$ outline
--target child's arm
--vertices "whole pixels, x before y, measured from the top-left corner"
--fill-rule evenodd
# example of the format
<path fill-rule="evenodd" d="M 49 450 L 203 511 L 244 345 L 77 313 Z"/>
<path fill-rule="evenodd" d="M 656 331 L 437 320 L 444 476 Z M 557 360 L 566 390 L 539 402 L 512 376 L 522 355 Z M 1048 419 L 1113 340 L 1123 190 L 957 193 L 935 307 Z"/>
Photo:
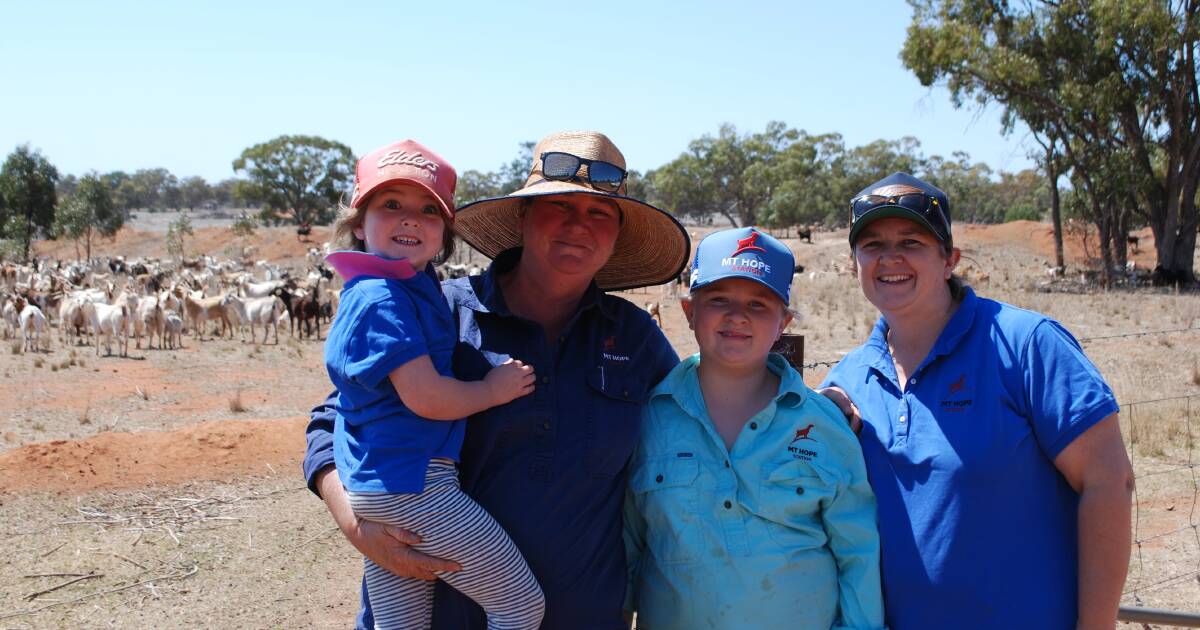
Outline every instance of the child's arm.
<path fill-rule="evenodd" d="M 461 381 L 438 373 L 428 355 L 422 355 L 392 370 L 387 376 L 404 404 L 414 413 L 423 418 L 434 420 L 457 420 L 509 401 L 532 392 L 534 388 L 534 375 L 532 367 L 511 359 L 489 371 L 482 381 Z"/>
<path fill-rule="evenodd" d="M 839 629 L 884 628 L 884 622 L 881 588 L 880 561 L 880 547 L 877 527 L 875 498 L 867 479 L 864 461 L 856 440 L 847 439 L 846 452 L 842 453 L 844 483 L 830 502 L 822 511 L 823 524 L 829 539 L 828 545 L 838 566 L 839 598 Z"/>

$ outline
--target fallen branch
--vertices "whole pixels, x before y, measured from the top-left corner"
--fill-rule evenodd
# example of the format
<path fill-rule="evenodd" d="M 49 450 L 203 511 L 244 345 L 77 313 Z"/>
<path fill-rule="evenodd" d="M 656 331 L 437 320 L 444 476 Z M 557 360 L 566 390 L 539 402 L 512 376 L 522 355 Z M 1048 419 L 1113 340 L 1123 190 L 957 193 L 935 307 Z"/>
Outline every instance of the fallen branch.
<path fill-rule="evenodd" d="M 65 587 L 88 579 L 92 579 L 105 576 L 102 574 L 91 573 L 80 576 L 74 579 L 47 589 L 26 595 L 24 599 L 31 602 L 39 596 L 58 590 Z"/>
<path fill-rule="evenodd" d="M 54 607 L 71 604 L 102 595 L 123 591 L 157 581 L 171 579 L 185 579 L 198 572 L 198 565 L 193 565 L 190 569 L 184 572 L 159 576 L 128 585 L 100 591 L 82 596 L 73 599 L 49 604 L 33 609 L 10 613 L 0 614 L 0 620 L 16 617 L 35 614 Z"/>

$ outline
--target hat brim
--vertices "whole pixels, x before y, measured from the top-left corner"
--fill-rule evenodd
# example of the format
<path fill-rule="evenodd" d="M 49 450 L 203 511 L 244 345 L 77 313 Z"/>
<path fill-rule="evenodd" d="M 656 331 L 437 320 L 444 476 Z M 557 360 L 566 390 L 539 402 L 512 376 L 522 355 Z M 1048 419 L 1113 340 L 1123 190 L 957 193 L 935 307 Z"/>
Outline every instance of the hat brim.
<path fill-rule="evenodd" d="M 870 210 L 857 220 L 851 227 L 848 238 L 849 242 L 853 245 L 861 232 L 867 225 L 879 219 L 892 217 L 911 220 L 919 224 L 935 236 L 941 242 L 946 243 L 951 238 L 951 234 L 942 234 L 935 226 L 919 213 L 904 207 L 898 206 L 885 205 Z"/>
<path fill-rule="evenodd" d="M 578 194 L 598 197 L 615 203 L 622 211 L 623 221 L 611 258 L 595 275 L 595 281 L 602 290 L 621 290 L 662 284 L 677 278 L 688 261 L 690 250 L 690 239 L 685 229 L 673 216 L 649 204 L 628 197 L 600 192 L 573 182 L 541 181 L 503 197 L 484 199 L 459 207 L 455 222 L 455 232 L 472 247 L 489 258 L 494 258 L 503 251 L 523 245 L 520 227 L 520 212 L 524 199 L 563 194 Z"/>
<path fill-rule="evenodd" d="M 378 182 L 358 196 L 356 200 L 352 200 L 351 207 L 358 209 L 372 195 L 386 188 L 393 187 L 399 184 L 405 184 L 417 187 L 426 191 L 436 200 L 446 219 L 452 222 L 455 218 L 455 210 L 446 203 L 432 187 L 420 181 L 405 177 L 395 177 Z"/>

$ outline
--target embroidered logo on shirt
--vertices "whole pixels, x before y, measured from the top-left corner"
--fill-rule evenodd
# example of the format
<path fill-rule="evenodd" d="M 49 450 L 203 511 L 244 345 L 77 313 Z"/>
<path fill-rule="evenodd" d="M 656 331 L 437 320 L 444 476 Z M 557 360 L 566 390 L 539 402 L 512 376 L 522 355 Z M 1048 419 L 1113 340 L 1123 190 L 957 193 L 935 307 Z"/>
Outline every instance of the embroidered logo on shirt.
<path fill-rule="evenodd" d="M 617 362 L 628 362 L 631 358 L 626 355 L 619 355 L 612 352 L 615 348 L 616 343 L 615 336 L 609 336 L 602 341 L 602 356 L 605 360 Z"/>
<path fill-rule="evenodd" d="M 949 398 L 961 393 L 966 388 L 966 373 L 960 375 L 958 380 L 949 384 L 948 389 L 948 398 L 943 400 L 941 401 L 940 405 L 943 411 L 954 413 L 960 413 L 972 406 L 973 400 L 969 398 L 953 400 Z"/>
<path fill-rule="evenodd" d="M 805 428 L 796 430 L 795 436 L 787 448 L 787 451 L 792 454 L 793 458 L 807 461 L 811 461 L 818 456 L 817 452 L 813 450 L 796 446 L 797 442 L 808 441 L 818 442 L 814 438 L 810 437 L 810 433 L 815 426 L 809 423 Z"/>

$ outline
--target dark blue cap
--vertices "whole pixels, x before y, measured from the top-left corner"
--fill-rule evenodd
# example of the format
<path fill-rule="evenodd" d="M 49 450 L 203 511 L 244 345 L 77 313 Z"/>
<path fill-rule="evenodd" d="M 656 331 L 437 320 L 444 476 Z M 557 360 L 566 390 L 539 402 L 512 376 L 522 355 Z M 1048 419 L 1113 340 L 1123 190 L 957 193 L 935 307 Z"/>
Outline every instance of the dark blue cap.
<path fill-rule="evenodd" d="M 766 286 L 778 295 L 785 305 L 789 305 L 791 283 L 794 270 L 794 257 L 790 249 L 781 242 L 752 226 L 715 232 L 704 238 L 697 247 L 692 266 L 690 288 L 693 292 L 710 284 L 728 278 L 743 278 L 756 281 Z"/>
<path fill-rule="evenodd" d="M 851 223 L 849 239 L 852 246 L 862 229 L 872 221 L 887 217 L 898 217 L 915 221 L 930 231 L 942 243 L 952 243 L 950 208 L 949 199 L 943 191 L 907 173 L 897 172 L 864 188 L 850 201 Z"/>

